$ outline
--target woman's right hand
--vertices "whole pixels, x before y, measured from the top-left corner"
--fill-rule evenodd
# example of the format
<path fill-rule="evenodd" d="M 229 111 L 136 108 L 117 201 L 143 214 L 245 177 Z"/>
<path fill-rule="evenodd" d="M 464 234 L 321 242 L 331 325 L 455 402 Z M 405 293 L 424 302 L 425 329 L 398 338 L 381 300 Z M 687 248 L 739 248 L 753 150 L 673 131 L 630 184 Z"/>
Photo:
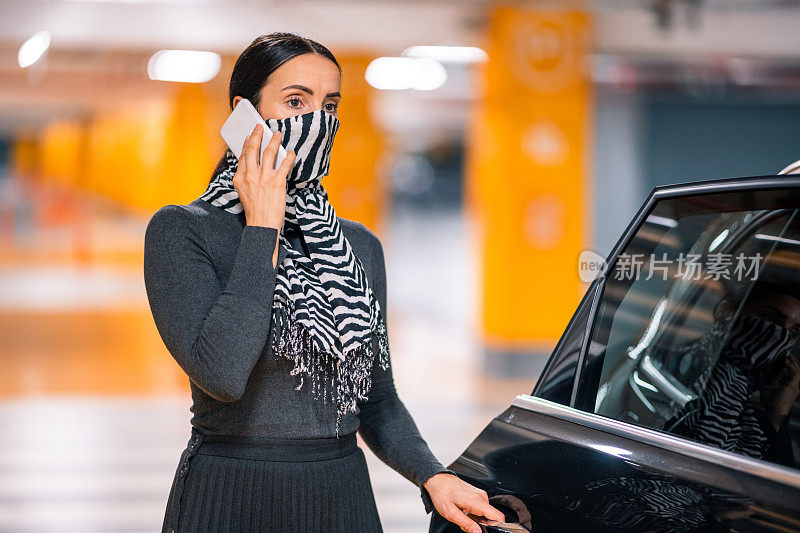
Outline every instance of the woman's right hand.
<path fill-rule="evenodd" d="M 247 225 L 256 225 L 276 228 L 280 234 L 285 214 L 287 176 L 293 165 L 296 153 L 291 149 L 276 171 L 271 163 L 275 160 L 282 133 L 275 132 L 264 151 L 261 159 L 264 164 L 258 164 L 258 153 L 262 142 L 263 128 L 258 123 L 252 133 L 246 137 L 233 181 L 233 185 L 243 206 Z M 273 265 L 276 266 L 278 249 L 277 241 L 273 258 Z"/>
<path fill-rule="evenodd" d="M 464 532 L 473 533 L 481 533 L 481 527 L 467 513 L 477 516 L 482 516 L 491 520 L 501 522 L 505 520 L 505 515 L 498 509 L 491 505 L 486 492 L 464 481 L 452 473 L 440 472 L 427 479 L 423 484 L 428 493 L 435 508 L 443 518 L 459 526 Z"/>
<path fill-rule="evenodd" d="M 258 153 L 261 145 L 263 129 L 258 123 L 252 133 L 246 137 L 233 181 L 234 186 L 243 205 L 247 224 L 272 227 L 281 230 L 285 214 L 286 192 L 286 179 L 295 159 L 295 152 L 290 150 L 277 171 L 269 163 L 274 161 L 280 142 L 280 132 L 275 132 L 264 151 L 262 158 L 263 165 L 258 163 Z"/>

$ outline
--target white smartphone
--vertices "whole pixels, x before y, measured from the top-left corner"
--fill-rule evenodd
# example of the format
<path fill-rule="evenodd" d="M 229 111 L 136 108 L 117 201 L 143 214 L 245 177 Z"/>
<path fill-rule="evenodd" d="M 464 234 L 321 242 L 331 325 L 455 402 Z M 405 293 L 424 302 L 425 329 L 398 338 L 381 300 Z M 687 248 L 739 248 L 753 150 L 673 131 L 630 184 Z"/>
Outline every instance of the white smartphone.
<path fill-rule="evenodd" d="M 221 135 L 236 157 L 240 158 L 245 139 L 253 130 L 256 124 L 261 124 L 263 128 L 261 145 L 258 160 L 261 165 L 262 155 L 270 140 L 273 133 L 259 113 L 249 100 L 243 98 L 237 104 L 223 125 L 220 131 Z M 279 144 L 277 153 L 273 168 L 277 170 L 287 154 L 285 148 Z"/>

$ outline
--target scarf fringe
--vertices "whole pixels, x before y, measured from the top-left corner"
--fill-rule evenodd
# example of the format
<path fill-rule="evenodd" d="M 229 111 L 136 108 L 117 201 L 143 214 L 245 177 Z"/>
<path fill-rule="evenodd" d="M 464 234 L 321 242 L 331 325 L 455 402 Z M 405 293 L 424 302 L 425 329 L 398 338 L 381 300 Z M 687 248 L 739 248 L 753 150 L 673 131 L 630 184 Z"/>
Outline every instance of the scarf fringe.
<path fill-rule="evenodd" d="M 277 304 L 272 307 L 272 333 L 270 337 L 270 346 L 274 354 L 293 361 L 293 368 L 290 375 L 300 375 L 300 383 L 295 389 L 300 390 L 306 379 L 310 379 L 312 396 L 317 400 L 321 399 L 326 403 L 337 403 L 336 436 L 338 437 L 342 417 L 348 413 L 355 412 L 357 402 L 367 400 L 371 385 L 371 371 L 377 354 L 380 369 L 387 370 L 390 361 L 387 330 L 379 305 L 375 311 L 377 321 L 368 342 L 363 343 L 356 348 L 344 354 L 343 360 L 331 352 L 320 350 L 313 341 L 310 330 L 303 324 L 292 319 L 292 309 Z M 376 333 L 378 337 L 378 353 L 374 354 L 373 337 Z"/>

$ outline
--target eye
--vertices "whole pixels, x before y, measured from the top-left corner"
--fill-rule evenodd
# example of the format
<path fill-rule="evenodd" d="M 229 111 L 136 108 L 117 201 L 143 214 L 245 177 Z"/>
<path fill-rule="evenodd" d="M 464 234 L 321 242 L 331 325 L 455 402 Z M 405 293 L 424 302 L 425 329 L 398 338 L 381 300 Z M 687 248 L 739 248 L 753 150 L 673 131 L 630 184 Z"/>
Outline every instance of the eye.
<path fill-rule="evenodd" d="M 338 104 L 333 102 L 331 103 L 325 104 L 326 108 L 328 106 L 333 106 L 333 107 L 328 109 L 329 112 L 334 112 L 338 108 Z"/>
<path fill-rule="evenodd" d="M 288 100 L 288 102 L 292 108 L 296 108 L 298 106 L 291 105 L 292 102 L 295 102 L 302 103 L 300 99 L 300 98 L 295 97 Z"/>

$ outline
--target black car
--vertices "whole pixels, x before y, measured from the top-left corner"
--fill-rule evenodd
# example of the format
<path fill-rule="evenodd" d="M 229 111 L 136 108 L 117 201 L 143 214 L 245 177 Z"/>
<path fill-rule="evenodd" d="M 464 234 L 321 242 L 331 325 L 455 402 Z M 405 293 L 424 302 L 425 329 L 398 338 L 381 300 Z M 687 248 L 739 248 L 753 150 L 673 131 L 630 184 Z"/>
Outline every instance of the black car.
<path fill-rule="evenodd" d="M 493 505 L 505 513 L 505 524 L 478 519 L 484 531 L 742 531 L 800 531 L 800 404 L 798 400 L 800 313 L 800 175 L 778 175 L 695 182 L 654 189 L 591 283 L 530 395 L 520 394 L 508 409 L 496 416 L 449 468 L 488 494 Z M 429 532 L 456 532 L 461 530 L 433 512 Z"/>

